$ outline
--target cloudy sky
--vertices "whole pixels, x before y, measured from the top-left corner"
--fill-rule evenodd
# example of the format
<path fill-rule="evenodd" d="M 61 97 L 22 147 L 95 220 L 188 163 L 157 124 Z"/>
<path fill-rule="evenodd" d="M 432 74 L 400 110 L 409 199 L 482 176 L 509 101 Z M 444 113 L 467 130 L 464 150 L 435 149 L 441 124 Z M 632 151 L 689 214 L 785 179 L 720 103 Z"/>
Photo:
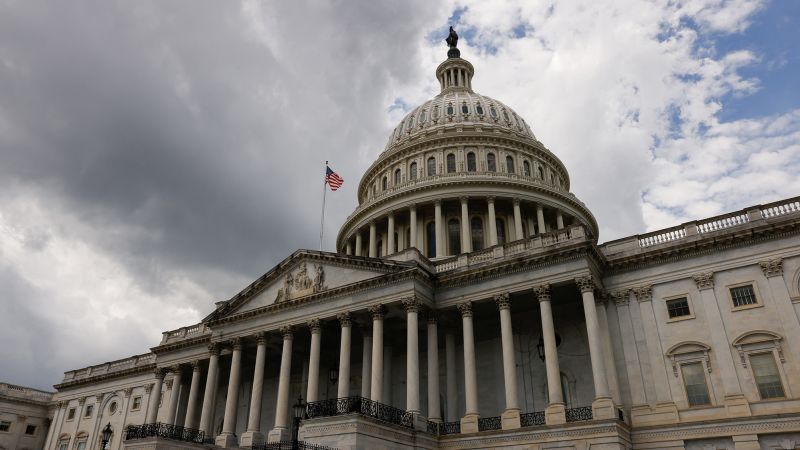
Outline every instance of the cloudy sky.
<path fill-rule="evenodd" d="M 527 118 L 538 138 L 562 159 L 570 171 L 573 190 L 597 216 L 603 241 L 800 194 L 800 53 L 800 2 L 781 0 L 624 0 L 388 2 L 368 1 L 70 1 L 0 0 L 0 380 L 43 388 L 59 382 L 64 371 L 144 352 L 159 341 L 162 331 L 197 322 L 219 300 L 226 299 L 297 248 L 317 248 L 324 160 L 345 178 L 344 188 L 328 197 L 325 247 L 331 250 L 338 227 L 355 206 L 355 188 L 361 174 L 383 148 L 390 131 L 407 110 L 438 93 L 433 69 L 447 54 L 442 40 L 450 23 L 460 32 L 462 55 L 476 66 L 475 90 L 503 101 Z"/>

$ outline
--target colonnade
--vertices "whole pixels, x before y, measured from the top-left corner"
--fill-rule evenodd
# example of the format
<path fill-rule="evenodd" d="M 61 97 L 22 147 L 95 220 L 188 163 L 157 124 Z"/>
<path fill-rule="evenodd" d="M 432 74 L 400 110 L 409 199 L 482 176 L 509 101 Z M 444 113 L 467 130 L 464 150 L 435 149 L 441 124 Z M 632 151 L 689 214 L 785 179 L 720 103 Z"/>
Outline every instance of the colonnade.
<path fill-rule="evenodd" d="M 289 406 L 291 361 L 294 332 L 293 327 L 284 327 L 279 330 L 283 337 L 274 425 L 266 437 L 260 428 L 266 347 L 266 332 L 259 332 L 252 336 L 257 344 L 246 431 L 237 439 L 237 405 L 242 368 L 242 337 L 226 342 L 232 350 L 222 433 L 216 437 L 216 444 L 225 447 L 248 446 L 256 443 L 288 439 L 290 428 Z M 616 415 L 610 395 L 604 364 L 611 355 L 604 355 L 603 342 L 594 299 L 595 283 L 590 275 L 574 279 L 581 293 L 587 331 L 595 396 L 593 407 L 594 418 L 610 418 Z M 543 284 L 533 289 L 541 314 L 549 402 L 545 414 L 547 424 L 560 424 L 566 422 L 549 285 Z M 509 293 L 500 293 L 493 298 L 499 313 L 505 395 L 505 407 L 501 419 L 503 429 L 519 428 L 521 412 L 518 397 L 518 388 Z M 386 305 L 375 304 L 367 308 L 371 321 L 371 332 L 364 333 L 361 396 L 377 402 L 383 402 L 384 373 L 384 325 Z M 472 302 L 464 302 L 456 305 L 462 321 L 465 408 L 460 421 L 462 433 L 477 432 L 480 415 Z M 402 300 L 406 322 L 406 410 L 415 414 L 423 414 L 420 402 L 419 337 L 419 315 L 424 307 L 415 295 Z M 200 394 L 200 364 L 194 363 L 184 427 L 197 427 L 208 435 L 212 433 L 213 408 L 217 387 L 220 343 L 209 345 L 209 366 L 199 423 L 194 422 Z M 439 373 L 438 312 L 426 308 L 427 352 L 427 419 L 441 423 Z M 338 398 L 349 397 L 352 332 L 351 312 L 343 312 L 336 316 L 341 330 L 337 394 Z M 306 401 L 319 401 L 319 376 L 322 330 L 320 318 L 308 321 L 311 337 L 309 351 Z M 449 331 L 445 337 L 447 414 L 451 420 L 456 415 L 455 340 Z M 154 398 L 159 398 L 165 370 L 159 370 L 153 389 Z M 176 395 L 170 400 L 167 422 L 174 422 L 178 399 Z M 146 423 L 155 423 L 159 402 L 151 402 Z M 181 381 L 181 373 L 178 367 L 174 368 L 176 387 Z"/>
<path fill-rule="evenodd" d="M 388 212 L 385 217 L 372 221 L 362 229 L 356 230 L 345 242 L 344 252 L 349 255 L 377 257 L 414 247 L 433 257 L 450 256 L 479 250 L 483 248 L 474 248 L 473 241 L 488 248 L 500 244 L 497 220 L 501 216 L 496 209 L 497 200 L 509 201 L 512 206 L 507 229 L 501 230 L 506 241 L 523 239 L 525 237 L 565 228 L 565 217 L 560 209 L 547 207 L 553 211 L 549 218 L 545 218 L 545 204 L 532 202 L 529 206 L 532 214 L 523 214 L 522 200 L 518 198 L 497 198 L 493 196 L 482 197 L 478 200 L 485 201 L 485 210 L 470 209 L 469 202 L 477 199 L 466 196 L 461 196 L 456 199 L 440 199 L 428 204 L 412 204 L 402 210 Z M 460 226 L 459 248 L 455 249 L 447 245 L 450 232 L 446 225 L 447 219 L 444 213 L 444 203 L 457 200 L 460 204 L 460 214 L 456 216 Z M 432 205 L 435 246 L 426 235 L 425 243 L 419 236 L 420 228 L 425 234 L 425 212 L 431 213 Z M 478 231 L 472 227 L 472 220 L 476 215 L 487 218 L 481 221 L 481 227 Z M 366 248 L 364 244 L 362 234 L 367 234 Z M 475 236 L 475 232 L 480 232 L 480 237 Z M 504 224 L 507 216 L 502 215 Z"/>

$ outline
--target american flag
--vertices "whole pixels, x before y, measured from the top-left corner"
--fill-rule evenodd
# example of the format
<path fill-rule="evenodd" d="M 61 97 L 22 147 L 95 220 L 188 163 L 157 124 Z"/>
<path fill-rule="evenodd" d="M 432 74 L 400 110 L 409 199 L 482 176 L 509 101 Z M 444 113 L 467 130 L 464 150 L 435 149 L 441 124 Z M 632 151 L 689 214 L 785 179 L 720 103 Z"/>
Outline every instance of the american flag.
<path fill-rule="evenodd" d="M 335 172 L 331 168 L 326 165 L 326 170 L 325 183 L 329 185 L 332 191 L 336 191 L 343 183 L 344 180 Z"/>

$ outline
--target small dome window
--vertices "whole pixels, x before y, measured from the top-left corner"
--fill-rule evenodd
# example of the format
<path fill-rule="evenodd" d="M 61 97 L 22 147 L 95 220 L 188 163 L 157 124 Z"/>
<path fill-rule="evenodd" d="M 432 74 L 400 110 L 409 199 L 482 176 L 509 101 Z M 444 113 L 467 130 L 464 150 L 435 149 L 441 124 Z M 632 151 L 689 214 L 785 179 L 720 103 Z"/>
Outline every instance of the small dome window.
<path fill-rule="evenodd" d="M 451 116 L 454 115 L 454 108 L 451 102 L 447 107 L 447 115 Z"/>
<path fill-rule="evenodd" d="M 399 168 L 395 170 L 394 175 L 394 185 L 396 185 L 400 184 L 401 180 L 401 172 Z"/>
<path fill-rule="evenodd" d="M 523 170 L 524 175 L 530 177 L 531 175 L 531 167 L 529 162 L 527 161 L 523 161 Z"/>
<path fill-rule="evenodd" d="M 544 172 L 542 167 L 540 165 L 538 168 L 539 178 L 543 180 L 544 180 Z"/>
<path fill-rule="evenodd" d="M 427 161 L 427 176 L 432 176 L 436 175 L 436 161 L 434 157 L 430 157 Z"/>
<path fill-rule="evenodd" d="M 515 171 L 515 167 L 514 160 L 512 156 L 507 156 L 506 159 L 506 171 L 509 173 L 514 173 Z"/>
<path fill-rule="evenodd" d="M 467 168 L 468 172 L 474 172 L 477 170 L 476 165 L 476 157 L 474 152 L 469 152 L 467 155 Z"/>
<path fill-rule="evenodd" d="M 408 123 L 408 131 L 411 132 L 413 128 L 414 123 L 414 119 L 413 116 L 409 118 Z"/>
<path fill-rule="evenodd" d="M 434 119 L 438 119 L 440 115 L 440 107 L 437 105 L 436 105 L 433 110 L 433 117 Z"/>
<path fill-rule="evenodd" d="M 469 110 L 468 106 L 466 102 L 462 102 L 461 109 L 462 114 L 469 114 Z"/>
<path fill-rule="evenodd" d="M 491 172 L 496 172 L 496 158 L 494 154 L 492 153 L 488 153 L 487 156 L 487 170 Z"/>
<path fill-rule="evenodd" d="M 412 162 L 409 167 L 409 177 L 412 181 L 413 180 L 417 179 L 417 164 L 416 162 Z"/>
<path fill-rule="evenodd" d="M 446 167 L 447 173 L 453 173 L 456 171 L 456 167 L 455 154 L 451 153 L 447 155 L 446 160 Z"/>
<path fill-rule="evenodd" d="M 482 116 L 484 115 L 484 111 L 482 106 L 481 103 L 477 103 L 475 108 L 478 115 Z"/>
<path fill-rule="evenodd" d="M 510 122 L 510 119 L 508 114 L 506 110 L 504 108 L 503 110 L 503 114 L 505 121 Z"/>
<path fill-rule="evenodd" d="M 382 190 L 387 190 L 388 186 L 388 180 L 386 176 L 385 175 L 382 179 Z"/>
<path fill-rule="evenodd" d="M 427 118 L 427 114 L 426 110 L 423 109 L 420 114 L 419 117 L 419 122 L 420 124 L 424 124 L 426 122 Z"/>
<path fill-rule="evenodd" d="M 497 110 L 494 105 L 491 105 L 490 108 L 490 114 L 493 118 L 497 118 L 498 117 L 498 113 Z"/>

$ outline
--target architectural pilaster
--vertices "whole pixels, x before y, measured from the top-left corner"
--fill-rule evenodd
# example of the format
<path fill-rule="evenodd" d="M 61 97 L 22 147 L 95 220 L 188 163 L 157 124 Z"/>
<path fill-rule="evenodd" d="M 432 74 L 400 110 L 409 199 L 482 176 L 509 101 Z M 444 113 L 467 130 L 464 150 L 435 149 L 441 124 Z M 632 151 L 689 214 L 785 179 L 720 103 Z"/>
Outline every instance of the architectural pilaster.
<path fill-rule="evenodd" d="M 362 241 L 361 230 L 357 230 L 356 232 L 355 241 L 355 248 L 354 255 L 357 256 L 362 256 L 363 243 Z"/>
<path fill-rule="evenodd" d="M 419 363 L 418 328 L 418 315 L 420 304 L 415 296 L 411 296 L 403 299 L 403 304 L 406 311 L 407 321 L 407 349 L 406 353 L 407 357 L 406 366 L 407 373 L 406 396 L 406 410 L 412 413 L 419 414 L 420 410 L 419 400 L 420 396 L 419 391 Z"/>
<path fill-rule="evenodd" d="M 514 198 L 513 201 L 514 225 L 515 227 L 515 239 L 517 240 L 525 238 L 523 231 L 521 211 L 519 198 Z"/>
<path fill-rule="evenodd" d="M 604 363 L 599 323 L 596 311 L 594 293 L 596 286 L 592 276 L 584 276 L 574 279 L 582 295 L 585 319 L 586 323 L 595 393 L 595 399 L 592 404 L 593 417 L 599 419 L 612 418 L 616 417 L 616 412 L 609 392 Z"/>
<path fill-rule="evenodd" d="M 546 228 L 544 218 L 543 207 L 541 204 L 537 204 L 536 207 L 538 234 L 544 233 L 546 232 Z"/>
<path fill-rule="evenodd" d="M 491 196 L 487 197 L 488 213 L 488 222 L 487 227 L 489 232 L 490 246 L 494 246 L 498 244 L 496 220 L 495 209 L 495 198 Z"/>
<path fill-rule="evenodd" d="M 635 335 L 629 307 L 629 303 L 631 294 L 630 290 L 625 289 L 611 292 L 610 296 L 616 304 L 616 309 L 620 331 L 620 335 L 631 337 L 627 339 L 622 339 L 622 343 L 624 355 L 627 379 L 630 391 L 632 406 L 634 408 L 642 408 L 647 406 L 647 400 L 644 385 L 644 380 L 639 361 L 638 351 L 636 345 Z"/>
<path fill-rule="evenodd" d="M 195 419 L 197 408 L 197 403 L 199 392 L 199 387 L 201 375 L 201 367 L 199 361 L 194 361 L 191 366 L 192 368 L 192 375 L 184 423 L 184 427 L 189 428 L 197 428 Z"/>
<path fill-rule="evenodd" d="M 435 247 L 436 257 L 441 257 L 445 256 L 444 247 L 445 249 L 445 244 L 443 236 L 443 232 L 442 205 L 441 200 L 437 200 L 434 202 L 435 222 Z"/>
<path fill-rule="evenodd" d="M 464 360 L 465 388 L 465 414 L 461 420 L 461 433 L 473 433 L 478 431 L 478 420 L 479 416 L 477 390 L 477 377 L 476 360 L 473 329 L 473 313 L 470 301 L 456 305 L 462 317 Z"/>
<path fill-rule="evenodd" d="M 338 398 L 348 397 L 350 390 L 350 366 L 351 344 L 351 336 L 352 324 L 349 312 L 345 312 L 337 315 L 341 330 L 340 341 L 339 370 L 337 393 Z"/>
<path fill-rule="evenodd" d="M 252 445 L 264 443 L 265 439 L 264 435 L 260 429 L 262 400 L 266 354 L 267 335 L 263 332 L 259 332 L 254 335 L 257 345 L 253 381 L 250 399 L 247 429 L 242 435 L 240 442 L 240 447 L 251 447 Z"/>
<path fill-rule="evenodd" d="M 238 393 L 239 389 L 241 369 L 242 347 L 242 342 L 241 338 L 235 338 L 229 343 L 232 347 L 232 354 L 225 408 L 222 433 L 215 440 L 215 444 L 220 447 L 229 448 L 238 446 L 238 440 L 235 436 L 237 421 Z"/>
<path fill-rule="evenodd" d="M 320 349 L 321 345 L 321 333 L 322 329 L 320 320 L 315 318 L 310 320 L 308 323 L 311 335 L 308 371 L 308 382 L 306 400 L 308 402 L 314 402 L 318 400 L 319 382 Z"/>
<path fill-rule="evenodd" d="M 210 355 L 209 360 L 208 372 L 207 376 L 201 413 L 200 426 L 200 430 L 204 432 L 207 437 L 213 438 L 213 426 L 214 404 L 216 396 L 218 369 L 219 347 L 217 343 L 213 343 L 208 346 Z"/>
<path fill-rule="evenodd" d="M 515 429 L 520 427 L 520 410 L 518 400 L 517 378 L 515 353 L 510 309 L 511 305 L 509 293 L 502 293 L 493 298 L 499 310 L 500 318 L 504 376 L 505 396 L 506 408 L 501 417 L 502 429 Z"/>
<path fill-rule="evenodd" d="M 372 317 L 372 340 L 371 371 L 371 386 L 370 399 L 377 402 L 382 402 L 383 398 L 383 321 L 385 313 L 385 308 L 381 305 L 374 305 L 368 309 Z"/>
<path fill-rule="evenodd" d="M 182 382 L 182 373 L 180 365 L 176 365 L 171 368 L 173 374 L 172 383 L 173 386 L 167 416 L 164 422 L 171 424 L 176 424 L 178 404 L 180 399 L 180 393 Z"/>
<path fill-rule="evenodd" d="M 609 296 L 604 290 L 596 303 L 596 308 L 602 341 L 602 347 L 605 367 L 611 395 L 616 405 L 622 404 L 618 379 L 609 325 L 607 309 Z"/>
<path fill-rule="evenodd" d="M 782 258 L 774 258 L 769 260 L 759 262 L 760 267 L 767 281 L 776 310 L 787 342 L 800 343 L 800 320 L 795 312 L 790 293 L 784 275 L 783 262 Z M 789 379 L 790 390 L 796 390 L 800 384 L 800 374 L 800 367 L 796 364 L 788 364 L 784 366 Z M 796 345 L 789 345 L 787 350 L 794 356 L 793 361 L 800 361 L 800 348 Z"/>
<path fill-rule="evenodd" d="M 557 209 L 556 214 L 556 219 L 557 229 L 563 229 L 564 227 L 563 216 L 561 211 Z"/>
<path fill-rule="evenodd" d="M 544 346 L 545 360 L 549 402 L 545 412 L 545 420 L 548 425 L 562 424 L 566 422 L 565 407 L 561 385 L 561 381 L 556 339 L 552 314 L 550 287 L 547 283 L 534 287 L 534 293 L 539 303 L 542 323 L 542 338 Z"/>
<path fill-rule="evenodd" d="M 94 399 L 93 413 L 91 422 L 91 426 L 89 428 L 90 431 L 87 437 L 87 448 L 93 448 L 93 445 L 96 441 L 95 437 L 97 434 L 97 430 L 100 417 L 102 412 L 101 409 L 102 401 L 105 394 L 104 394 L 94 396 L 93 401 Z M 20 421 L 24 424 L 24 420 Z"/>
<path fill-rule="evenodd" d="M 154 374 L 155 376 L 155 382 L 150 397 L 145 423 L 149 424 L 158 422 L 157 417 L 163 382 L 164 381 L 165 373 L 163 369 L 156 369 Z"/>
<path fill-rule="evenodd" d="M 288 416 L 289 403 L 291 367 L 291 358 L 293 338 L 292 328 L 288 326 L 279 329 L 283 337 L 283 342 L 280 371 L 276 405 L 275 422 L 274 428 L 268 433 L 268 442 L 275 442 L 289 439 L 290 435 L 289 424 L 289 414 Z"/>
<path fill-rule="evenodd" d="M 464 196 L 460 197 L 461 213 L 461 243 L 462 253 L 468 253 L 472 251 L 472 247 L 470 223 L 468 208 L 468 197 Z"/>
<path fill-rule="evenodd" d="M 434 311 L 429 311 L 427 315 L 427 359 L 428 413 L 428 419 L 435 422 L 442 422 L 440 410 L 439 374 L 438 343 L 438 317 Z"/>

